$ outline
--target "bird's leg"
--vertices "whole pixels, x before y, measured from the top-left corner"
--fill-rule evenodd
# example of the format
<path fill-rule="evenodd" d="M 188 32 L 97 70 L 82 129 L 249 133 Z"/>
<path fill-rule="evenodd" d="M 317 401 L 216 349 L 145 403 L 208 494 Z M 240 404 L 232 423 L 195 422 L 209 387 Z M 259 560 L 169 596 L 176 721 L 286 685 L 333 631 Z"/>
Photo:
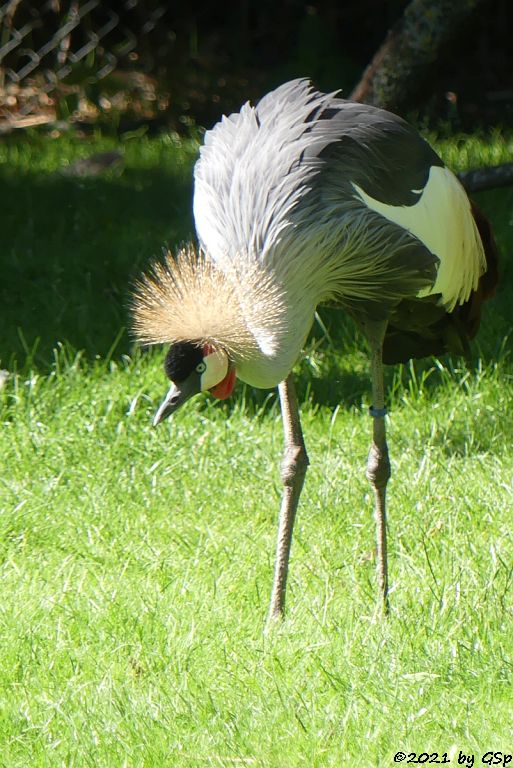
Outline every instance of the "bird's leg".
<path fill-rule="evenodd" d="M 386 438 L 384 386 L 382 355 L 383 341 L 387 325 L 386 321 L 365 321 L 362 326 L 370 345 L 371 351 L 371 371 L 373 404 L 369 410 L 373 420 L 373 437 L 367 465 L 367 476 L 373 487 L 375 495 L 375 514 L 377 530 L 377 568 L 379 587 L 383 602 L 383 608 L 386 615 L 389 611 L 388 592 L 386 509 L 386 488 L 391 472 Z"/>
<path fill-rule="evenodd" d="M 281 470 L 281 476 L 284 488 L 280 513 L 274 576 L 269 615 L 269 619 L 281 618 L 284 614 L 286 585 L 289 557 L 295 516 L 307 468 L 309 463 L 302 432 L 293 376 L 291 373 L 287 379 L 279 384 L 279 389 L 285 440 L 285 448 Z"/>

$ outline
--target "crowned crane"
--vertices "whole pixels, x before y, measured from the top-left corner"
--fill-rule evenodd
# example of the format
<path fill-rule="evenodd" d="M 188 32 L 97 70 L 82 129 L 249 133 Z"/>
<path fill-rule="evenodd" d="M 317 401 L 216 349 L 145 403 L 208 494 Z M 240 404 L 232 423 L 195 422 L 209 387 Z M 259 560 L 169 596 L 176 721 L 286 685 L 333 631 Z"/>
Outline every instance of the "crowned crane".
<path fill-rule="evenodd" d="M 282 466 L 283 492 L 270 611 L 271 618 L 284 613 L 286 580 L 294 519 L 308 464 L 292 373 L 320 305 L 330 303 L 351 314 L 370 344 L 372 441 L 366 472 L 375 492 L 378 578 L 383 610 L 388 611 L 388 588 L 385 497 L 390 468 L 386 439 L 383 365 L 453 350 L 462 353 L 478 329 L 482 301 L 493 293 L 497 275 L 495 249 L 488 223 L 469 199 L 459 181 L 415 129 L 387 111 L 316 91 L 307 79 L 298 79 L 278 87 L 253 106 L 246 102 L 239 113 L 224 117 L 206 136 L 195 170 L 194 215 L 200 249 L 188 248 L 158 264 L 137 282 L 133 299 L 134 332 L 143 344 L 170 343 L 164 369 L 172 384 L 153 421 L 157 425 L 196 393 L 206 391 L 223 400 L 232 393 L 237 377 L 258 389 L 278 386 L 284 426 L 285 448 Z"/>

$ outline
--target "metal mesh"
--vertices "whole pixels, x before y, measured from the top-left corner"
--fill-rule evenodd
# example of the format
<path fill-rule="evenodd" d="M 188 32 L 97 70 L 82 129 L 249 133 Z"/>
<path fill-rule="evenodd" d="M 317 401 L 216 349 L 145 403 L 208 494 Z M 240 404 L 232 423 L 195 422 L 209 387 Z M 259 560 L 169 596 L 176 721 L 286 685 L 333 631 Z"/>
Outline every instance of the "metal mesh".
<path fill-rule="evenodd" d="M 59 109 L 70 95 L 74 97 L 74 104 L 78 109 L 80 97 L 93 93 L 98 100 L 99 84 L 115 72 L 137 72 L 139 77 L 119 84 L 120 89 L 128 90 L 156 67 L 155 50 L 149 43 L 152 34 L 158 39 L 158 26 L 168 10 L 160 0 L 130 0 L 107 4 L 98 0 L 77 0 L 36 2 L 29 0 L 0 1 L 0 122 L 18 125 L 33 125 L 46 122 L 59 116 Z"/>

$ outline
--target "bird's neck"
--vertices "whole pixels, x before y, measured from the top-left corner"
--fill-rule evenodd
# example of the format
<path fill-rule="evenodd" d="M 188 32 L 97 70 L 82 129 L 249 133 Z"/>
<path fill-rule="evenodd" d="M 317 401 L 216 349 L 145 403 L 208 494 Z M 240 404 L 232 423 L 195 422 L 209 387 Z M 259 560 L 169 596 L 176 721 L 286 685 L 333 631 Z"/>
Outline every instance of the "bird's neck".
<path fill-rule="evenodd" d="M 270 388 L 276 386 L 288 376 L 299 357 L 311 327 L 315 311 L 315 303 L 306 301 L 300 296 L 285 296 L 281 294 L 282 298 L 270 316 L 263 313 L 251 311 L 246 315 L 247 326 L 256 341 L 256 348 L 253 354 L 240 357 L 234 360 L 237 370 L 238 377 L 250 385 L 261 388 Z"/>

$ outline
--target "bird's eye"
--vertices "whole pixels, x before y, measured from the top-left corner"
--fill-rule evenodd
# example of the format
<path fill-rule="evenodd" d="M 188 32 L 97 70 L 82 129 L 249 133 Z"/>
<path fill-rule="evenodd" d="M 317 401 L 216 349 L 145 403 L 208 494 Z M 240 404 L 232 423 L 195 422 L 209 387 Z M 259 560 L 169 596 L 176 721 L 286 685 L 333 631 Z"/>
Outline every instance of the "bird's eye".
<path fill-rule="evenodd" d="M 196 369 L 195 369 L 198 374 L 202 374 L 206 369 L 206 365 L 202 360 L 196 367 Z"/>

